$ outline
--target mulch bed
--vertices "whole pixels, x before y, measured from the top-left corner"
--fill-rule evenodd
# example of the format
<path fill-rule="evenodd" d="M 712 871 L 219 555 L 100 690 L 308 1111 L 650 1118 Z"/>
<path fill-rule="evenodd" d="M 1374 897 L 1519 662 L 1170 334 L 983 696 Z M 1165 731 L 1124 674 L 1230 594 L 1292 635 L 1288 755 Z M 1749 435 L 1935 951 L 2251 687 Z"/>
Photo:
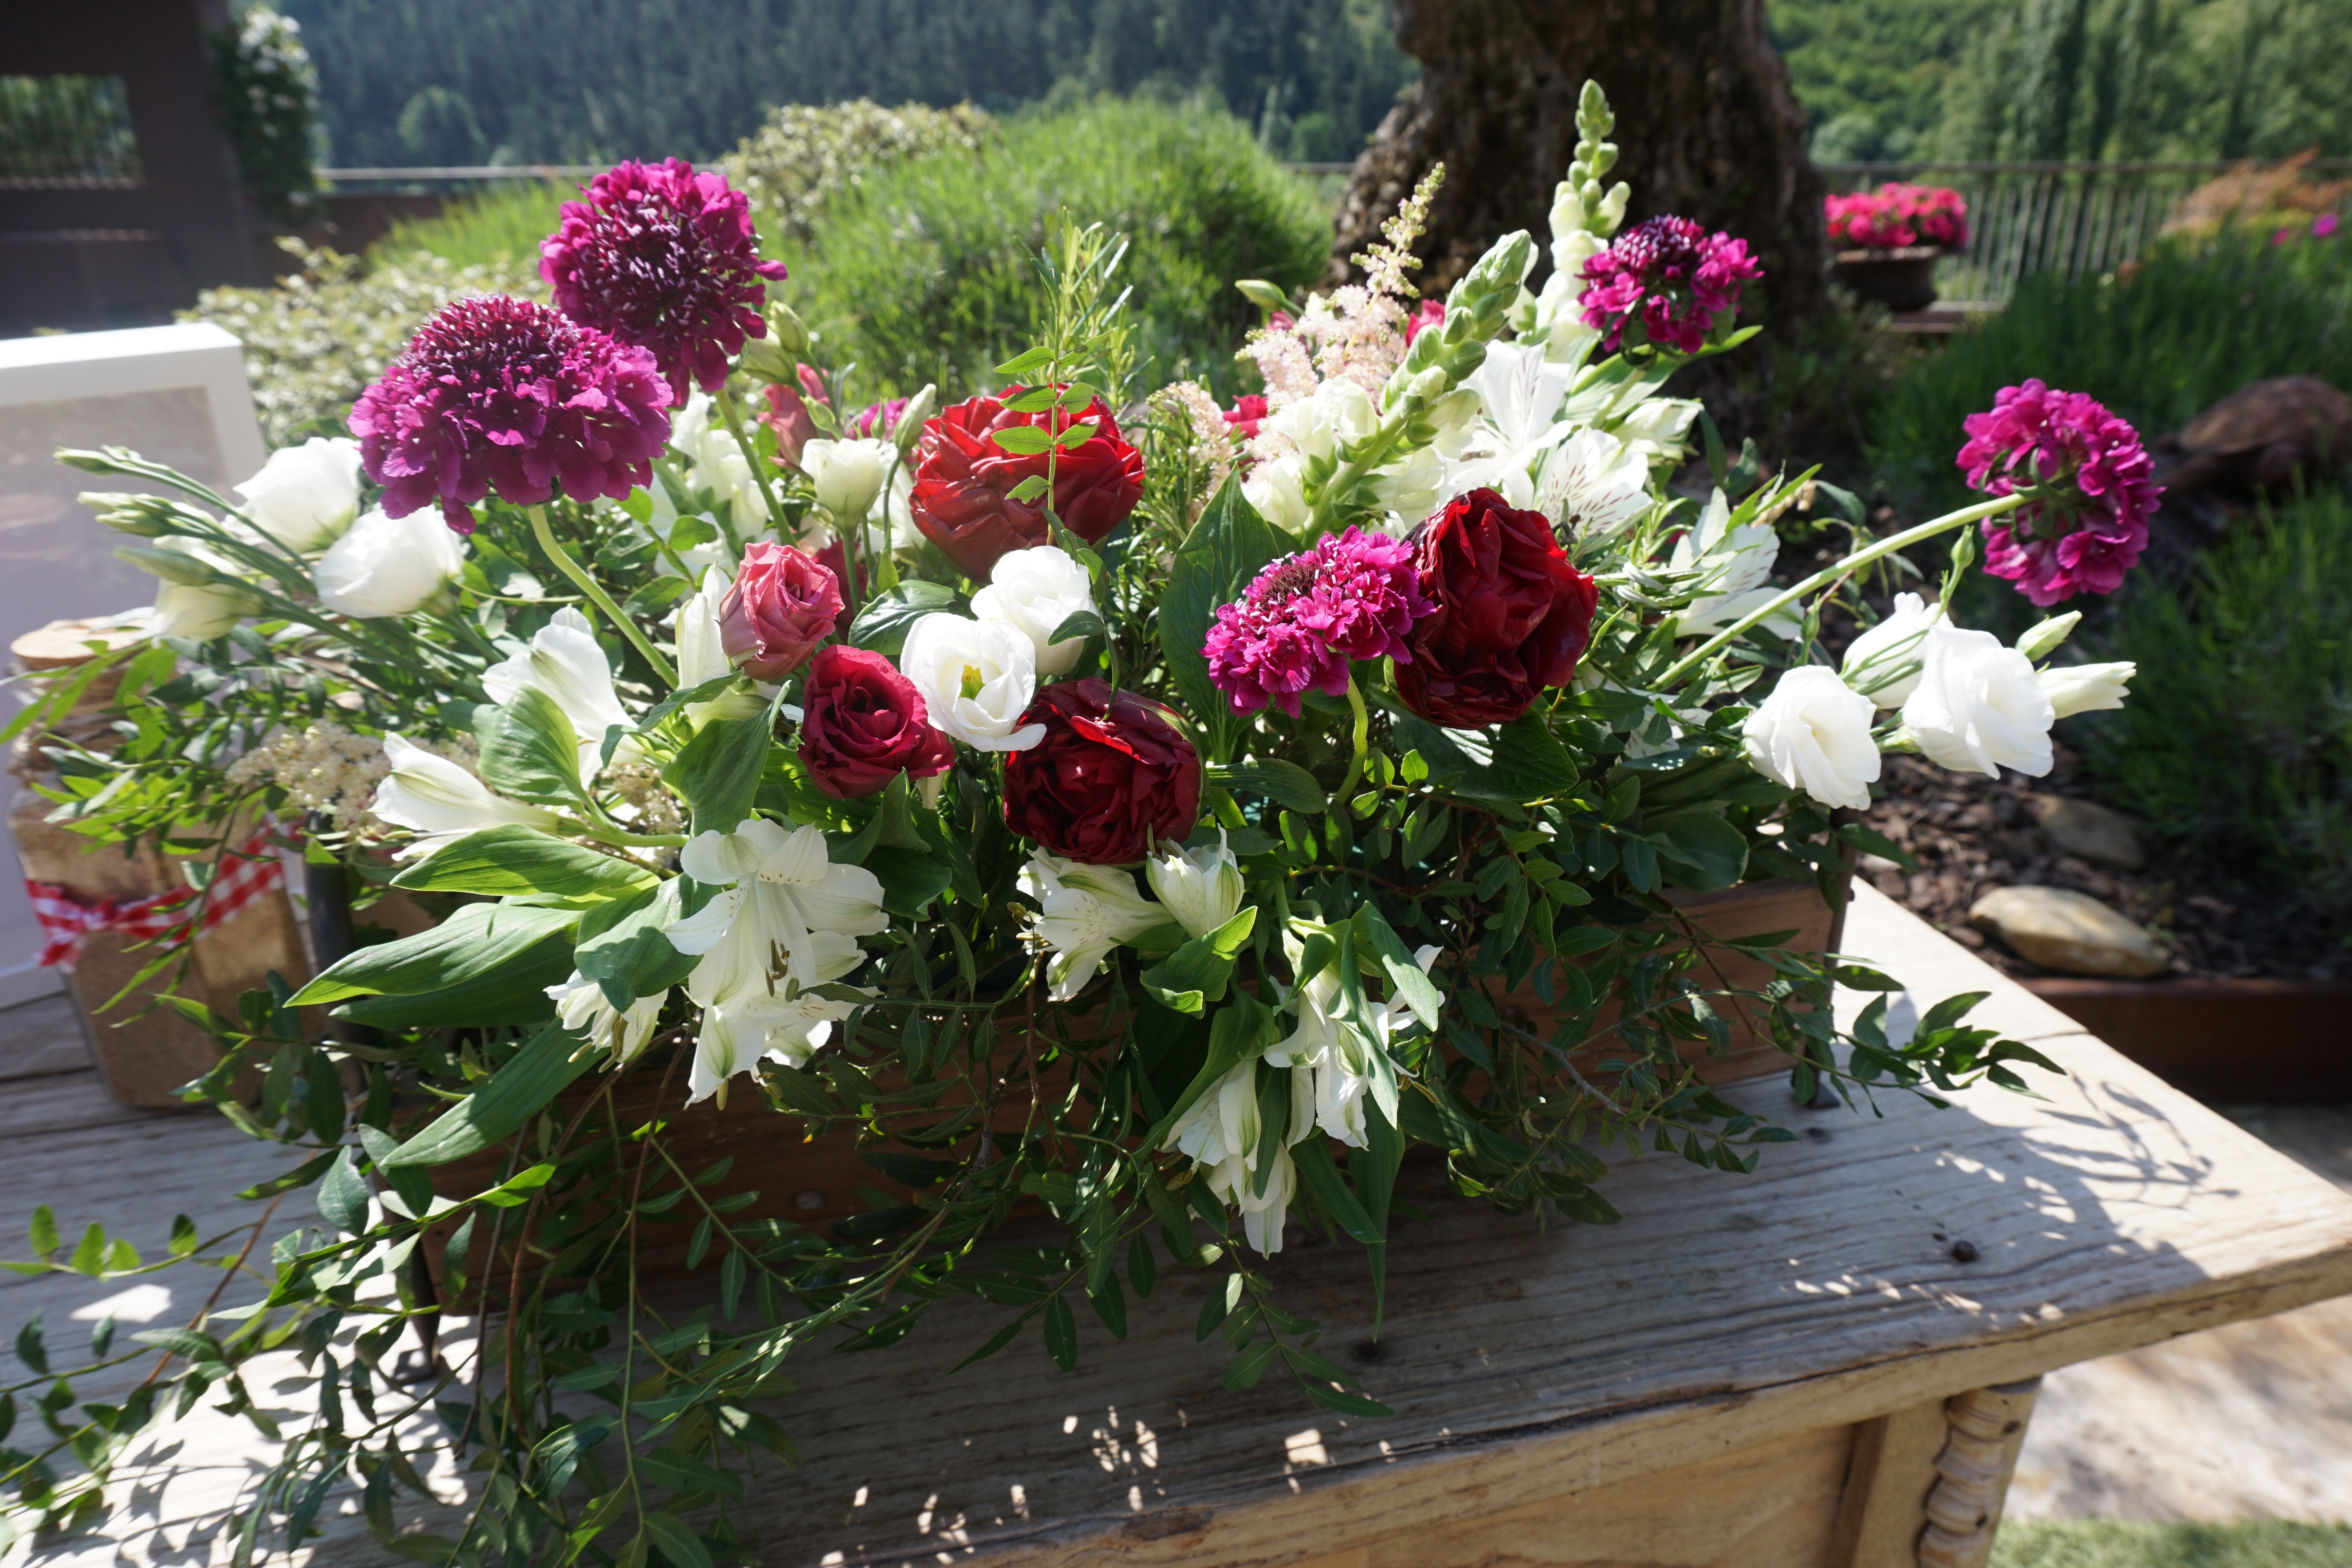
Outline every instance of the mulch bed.
<path fill-rule="evenodd" d="M 1883 779 L 1888 796 L 1874 807 L 1867 821 L 1918 861 L 1915 875 L 1875 855 L 1864 858 L 1857 873 L 2011 976 L 2031 977 L 2051 973 L 2019 959 L 1967 923 L 1973 900 L 2000 886 L 2037 885 L 2079 890 L 2149 927 L 2171 949 L 2171 973 L 2198 978 L 2266 976 L 2324 981 L 2352 977 L 2352 953 L 2340 929 L 2297 909 L 2285 889 L 2246 881 L 2231 870 L 2148 837 L 2147 867 L 2128 873 L 2060 852 L 2038 827 L 2032 802 L 2036 794 L 2090 795 L 2075 773 L 2076 758 L 2060 742 L 2053 773 L 2038 781 L 2006 773 L 1999 782 L 1948 772 L 1916 757 L 1888 756 Z"/>

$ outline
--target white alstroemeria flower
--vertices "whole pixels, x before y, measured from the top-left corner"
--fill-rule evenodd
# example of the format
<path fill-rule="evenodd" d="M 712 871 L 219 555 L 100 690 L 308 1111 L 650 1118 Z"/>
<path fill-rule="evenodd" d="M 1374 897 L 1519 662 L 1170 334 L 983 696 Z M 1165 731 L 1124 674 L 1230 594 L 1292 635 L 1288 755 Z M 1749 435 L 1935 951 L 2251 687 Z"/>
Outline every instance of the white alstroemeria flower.
<path fill-rule="evenodd" d="M 813 994 L 814 988 L 838 981 L 864 963 L 866 954 L 846 934 L 819 931 L 792 956 L 773 990 L 755 989 L 706 1008 L 689 1067 L 688 1104 L 719 1092 L 736 1073 L 752 1071 L 762 1058 L 798 1068 L 829 1039 L 834 1023 L 847 1017 L 858 1004 Z"/>
<path fill-rule="evenodd" d="M 1297 1194 L 1296 1164 L 1287 1146 L 1276 1150 L 1264 1192 L 1256 1192 L 1255 1176 L 1237 1161 L 1227 1161 L 1207 1169 L 1205 1177 L 1213 1194 L 1240 1210 L 1246 1242 L 1263 1256 L 1270 1256 L 1282 1250 L 1287 1208 Z"/>
<path fill-rule="evenodd" d="M 1664 458 L 1679 460 L 1687 445 L 1686 436 L 1701 407 L 1696 400 L 1651 397 L 1634 405 L 1617 419 L 1612 432 L 1627 447 L 1650 462 Z"/>
<path fill-rule="evenodd" d="M 311 568 L 319 602 L 331 611 L 359 618 L 395 617 L 414 613 L 444 599 L 464 571 L 466 547 L 460 536 L 447 527 L 437 509 L 424 508 L 397 519 L 376 508 L 360 516 Z"/>
<path fill-rule="evenodd" d="M 1381 421 L 1380 412 L 1364 388 L 1351 381 L 1337 377 L 1322 381 L 1312 396 L 1290 403 L 1268 416 L 1265 426 L 1289 438 L 1300 453 L 1308 458 L 1335 458 L 1342 447 L 1362 440 L 1376 430 Z"/>
<path fill-rule="evenodd" d="M 1311 515 L 1311 508 L 1304 495 L 1305 458 L 1294 451 L 1255 465 L 1243 482 L 1244 495 L 1265 520 L 1294 532 L 1303 527 Z"/>
<path fill-rule="evenodd" d="M 280 448 L 271 454 L 258 472 L 233 488 L 245 502 L 242 511 L 252 526 L 297 555 L 310 555 L 324 549 L 357 517 L 361 494 L 361 458 L 357 442 L 348 437 L 314 437 L 297 447 Z"/>
<path fill-rule="evenodd" d="M 1714 492 L 1697 524 L 1676 540 L 1669 563 L 1669 571 L 1697 574 L 1698 596 L 1678 617 L 1675 628 L 1677 636 L 1707 636 L 1728 626 L 1778 595 L 1769 578 L 1780 542 L 1771 525 L 1755 522 L 1731 527 L 1729 503 L 1719 489 Z M 1758 628 L 1784 638 L 1794 638 L 1801 624 L 1794 605 L 1776 613 Z"/>
<path fill-rule="evenodd" d="M 1192 936 L 1202 936 L 1222 927 L 1238 913 L 1245 882 L 1237 858 L 1230 849 L 1225 830 L 1219 827 L 1217 844 L 1190 850 L 1175 847 L 1146 862 L 1146 873 L 1152 889 L 1164 908 Z"/>
<path fill-rule="evenodd" d="M 1925 640 L 1930 628 L 1945 620 L 1941 603 L 1931 604 L 1914 593 L 1898 594 L 1891 612 L 1882 620 L 1858 636 L 1847 649 L 1840 668 L 1847 683 L 1884 709 L 1899 708 L 1917 686 Z"/>
<path fill-rule="evenodd" d="M 2120 709 L 2128 694 L 2127 683 L 2137 673 L 2135 661 L 2047 667 L 2038 674 L 2039 686 L 2051 703 L 2055 720 L 2086 711 Z"/>
<path fill-rule="evenodd" d="M 830 862 L 823 832 L 813 826 L 790 828 L 757 816 L 745 819 L 732 834 L 707 831 L 697 836 L 680 853 L 679 868 L 698 883 L 722 889 L 698 912 L 665 928 L 677 951 L 703 959 L 684 983 L 689 998 L 705 1007 L 728 1005 L 753 992 L 766 993 L 786 967 L 784 955 L 799 956 L 820 951 L 819 937 L 875 935 L 888 928 L 880 883 L 869 869 Z"/>
<path fill-rule="evenodd" d="M 2032 777 L 2047 774 L 2053 763 L 2049 731 L 2057 714 L 2026 655 L 2000 644 L 1991 634 L 1938 624 L 1931 627 L 1922 646 L 1924 665 L 1917 686 L 1901 707 L 1903 728 L 1927 758 L 1950 770 L 1979 773 L 1995 779 L 2003 765 Z"/>
<path fill-rule="evenodd" d="M 1544 464 L 1535 505 L 1579 542 L 1609 539 L 1640 517 L 1650 506 L 1648 463 L 1607 433 L 1589 428 L 1577 431 L 1550 453 Z"/>
<path fill-rule="evenodd" d="M 630 1062 L 650 1041 L 660 1012 L 667 997 L 668 990 L 636 1000 L 625 1012 L 613 1007 L 599 984 L 575 970 L 566 981 L 546 988 L 546 994 L 556 1003 L 559 1020 L 566 1028 L 584 1031 L 587 1045 L 610 1049 L 616 1064 Z"/>
<path fill-rule="evenodd" d="M 759 480 L 732 434 L 717 416 L 715 404 L 709 395 L 697 390 L 671 417 L 671 447 L 694 464 L 696 482 L 711 489 L 716 497 L 730 502 L 734 528 L 739 536 L 748 538 L 769 524 L 769 515 L 761 494 Z"/>
<path fill-rule="evenodd" d="M 1096 611 L 1088 573 L 1065 551 L 1051 544 L 1009 551 L 992 567 L 990 584 L 977 592 L 971 602 L 973 614 L 982 622 L 1001 622 L 1015 627 L 1029 638 L 1035 652 L 1035 673 L 1042 678 L 1066 674 L 1075 667 L 1087 644 L 1078 637 L 1057 644 L 1048 641 L 1065 620 L 1076 614 Z"/>
<path fill-rule="evenodd" d="M 1555 421 L 1572 375 L 1568 366 L 1549 363 L 1541 344 L 1490 344 L 1487 357 L 1464 385 L 1478 395 L 1482 416 L 1448 455 L 1437 499 L 1440 503 L 1478 488 L 1495 489 L 1512 507 L 1524 510 L 1535 506 L 1535 488 L 1530 470 L 1546 452 L 1573 433 L 1573 426 Z"/>
<path fill-rule="evenodd" d="M 1756 770 L 1787 787 L 1801 789 L 1821 805 L 1861 810 L 1870 805 L 1869 784 L 1881 776 L 1881 754 L 1871 731 L 1875 711 L 1870 700 L 1848 687 L 1836 672 L 1822 666 L 1804 666 L 1787 670 L 1745 722 L 1745 752 Z"/>
<path fill-rule="evenodd" d="M 1032 857 L 1018 876 L 1018 889 L 1041 906 L 1031 933 L 1055 952 L 1046 969 L 1051 1001 L 1068 1001 L 1089 983 L 1112 950 L 1157 931 L 1172 931 L 1170 910 L 1143 899 L 1130 873 L 1112 868 L 1083 864 L 1050 856 Z"/>
<path fill-rule="evenodd" d="M 609 660 L 583 614 L 567 605 L 533 637 L 524 649 L 484 671 L 483 687 L 494 704 L 508 705 L 524 687 L 537 688 L 563 711 L 577 736 L 579 766 L 583 779 L 593 778 L 603 764 L 603 743 L 611 727 L 631 728 L 634 721 L 617 698 Z M 625 736 L 614 753 L 616 762 L 637 752 L 631 737 Z"/>
<path fill-rule="evenodd" d="M 1037 651 L 1027 634 L 1003 621 L 977 621 L 949 613 L 933 613 L 919 618 L 908 633 L 898 663 L 900 670 L 923 697 L 929 722 L 954 738 L 982 752 L 1022 752 L 1034 746 L 1046 731 L 1044 724 L 1019 722 L 1035 695 Z"/>
<path fill-rule="evenodd" d="M 378 820 L 411 830 L 416 837 L 398 852 L 396 858 L 412 858 L 478 829 L 512 823 L 552 833 L 561 822 L 554 813 L 499 796 L 463 766 L 416 746 L 395 732 L 385 733 L 383 751 L 393 770 L 377 786 L 370 811 Z"/>
<path fill-rule="evenodd" d="M 872 438 L 835 439 L 815 438 L 803 445 L 800 464 L 815 489 L 817 502 L 843 527 L 854 527 L 866 516 L 881 492 L 897 458 L 897 447 L 890 441 Z"/>
<path fill-rule="evenodd" d="M 1170 1129 L 1161 1144 L 1162 1151 L 1181 1151 L 1203 1168 L 1232 1164 L 1245 1172 L 1255 1172 L 1262 1129 L 1257 1087 L 1258 1063 L 1245 1060 L 1236 1065 L 1201 1095 Z M 1290 1070 L 1287 1122 L 1279 1140 L 1285 1147 L 1304 1138 L 1314 1128 L 1310 1086 L 1306 1072 L 1276 1067 L 1268 1070 Z"/>

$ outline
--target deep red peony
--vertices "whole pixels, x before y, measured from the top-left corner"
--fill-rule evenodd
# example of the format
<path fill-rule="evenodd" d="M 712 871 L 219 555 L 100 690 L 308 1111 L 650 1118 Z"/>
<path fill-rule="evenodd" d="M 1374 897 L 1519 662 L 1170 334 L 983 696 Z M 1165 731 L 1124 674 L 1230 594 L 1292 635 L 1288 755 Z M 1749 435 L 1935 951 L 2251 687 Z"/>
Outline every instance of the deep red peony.
<path fill-rule="evenodd" d="M 918 446 L 910 509 L 916 526 L 969 577 L 985 583 L 996 561 L 1010 551 L 1051 543 L 1043 499 L 1014 501 L 1008 495 L 1024 478 L 1046 474 L 1046 454 L 1014 455 L 990 439 L 992 432 L 1024 426 L 1066 430 L 1074 421 L 1066 412 L 1011 413 L 1003 405 L 1025 390 L 1013 386 L 1000 398 L 978 395 L 927 421 Z M 1066 528 L 1091 543 L 1100 542 L 1129 514 L 1140 497 L 1144 467 L 1139 452 L 1121 437 L 1108 409 L 1097 399 L 1079 416 L 1094 422 L 1094 433 L 1078 445 L 1062 449 L 1056 460 L 1053 506 Z"/>
<path fill-rule="evenodd" d="M 1007 753 L 1004 768 L 1004 816 L 1009 828 L 1055 854 L 1083 863 L 1114 865 L 1141 860 L 1157 841 L 1181 841 L 1197 823 L 1202 771 L 1193 745 L 1162 705 L 1130 692 L 1113 693 L 1104 679 L 1090 678 L 1044 687 L 1020 721 L 1045 724 L 1047 731 L 1033 749 Z"/>
<path fill-rule="evenodd" d="M 933 777 L 954 763 L 953 742 L 929 723 L 923 698 L 883 655 L 865 649 L 833 644 L 819 649 L 811 662 L 802 699 L 804 713 L 799 755 L 820 791 L 835 799 L 859 798 L 884 790 L 901 771 L 915 778 Z"/>
<path fill-rule="evenodd" d="M 753 679 L 774 683 L 796 669 L 834 630 L 845 607 L 835 572 L 798 549 L 761 541 L 746 548 L 737 577 L 719 604 L 720 644 L 729 659 Z"/>
<path fill-rule="evenodd" d="M 1396 665 L 1397 688 L 1407 707 L 1427 720 L 1454 728 L 1477 728 L 1517 719 L 1543 689 L 1567 685 L 1589 640 L 1598 598 L 1595 581 L 1568 562 L 1542 512 L 1513 510 L 1497 492 L 1482 488 L 1458 498 L 1423 524 L 1414 538 L 1422 592 L 1437 604 L 1437 611 L 1412 628 L 1411 662 Z"/>

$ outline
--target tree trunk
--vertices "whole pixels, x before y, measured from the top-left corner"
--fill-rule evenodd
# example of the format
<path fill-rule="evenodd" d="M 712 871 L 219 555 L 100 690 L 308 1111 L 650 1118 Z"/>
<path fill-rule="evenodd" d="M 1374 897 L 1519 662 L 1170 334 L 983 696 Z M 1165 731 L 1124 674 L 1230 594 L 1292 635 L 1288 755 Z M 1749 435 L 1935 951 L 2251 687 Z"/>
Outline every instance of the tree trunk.
<path fill-rule="evenodd" d="M 1340 212 L 1331 271 L 1339 280 L 1431 163 L 1447 168 L 1420 247 L 1424 292 L 1441 293 L 1500 235 L 1523 227 L 1546 243 L 1551 197 L 1573 154 L 1578 93 L 1586 78 L 1597 79 L 1614 108 L 1621 160 L 1610 177 L 1631 184 L 1629 221 L 1673 213 L 1745 238 L 1765 270 L 1761 302 L 1751 287 L 1743 320 L 1769 312 L 1783 328 L 1821 313 L 1827 306 L 1823 188 L 1805 153 L 1806 120 L 1765 32 L 1763 0 L 1395 0 L 1398 43 L 1421 61 L 1422 70 L 1355 166 Z"/>

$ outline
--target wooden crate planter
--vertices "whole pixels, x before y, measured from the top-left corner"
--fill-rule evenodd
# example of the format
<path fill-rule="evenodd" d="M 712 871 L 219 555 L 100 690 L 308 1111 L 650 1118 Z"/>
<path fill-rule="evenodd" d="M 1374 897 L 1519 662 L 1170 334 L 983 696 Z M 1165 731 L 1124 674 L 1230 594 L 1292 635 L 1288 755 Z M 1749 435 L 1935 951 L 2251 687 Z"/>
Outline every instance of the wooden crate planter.
<path fill-rule="evenodd" d="M 1844 251 L 1837 254 L 1832 271 L 1832 279 L 1852 289 L 1861 299 L 1882 304 L 1898 314 L 1927 310 L 1937 300 L 1936 271 L 1943 252 L 1937 247 L 1908 247 L 1896 249 Z"/>

